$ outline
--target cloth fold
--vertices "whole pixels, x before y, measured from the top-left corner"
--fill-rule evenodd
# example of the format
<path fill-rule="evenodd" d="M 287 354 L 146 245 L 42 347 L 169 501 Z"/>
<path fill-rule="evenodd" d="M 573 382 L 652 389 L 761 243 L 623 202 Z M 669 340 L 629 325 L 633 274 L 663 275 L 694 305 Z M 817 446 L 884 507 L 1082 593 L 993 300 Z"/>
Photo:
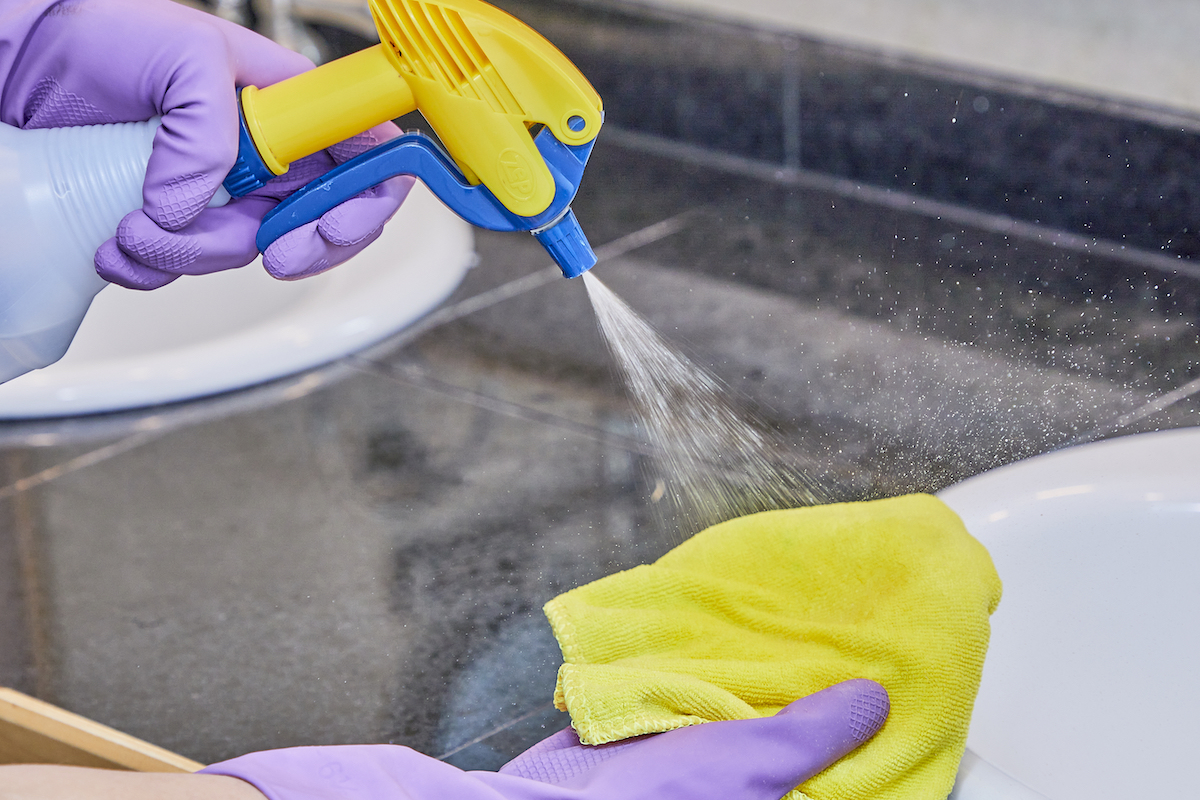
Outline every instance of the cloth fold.
<path fill-rule="evenodd" d="M 963 749 L 989 637 L 989 616 L 999 603 L 1001 584 L 988 553 L 966 530 L 955 513 L 931 495 L 912 495 L 884 500 L 765 512 L 725 522 L 701 532 L 654 563 L 618 573 L 560 595 L 544 607 L 564 655 L 555 693 L 555 705 L 568 712 L 582 743 L 599 744 L 704 722 L 771 715 L 793 700 L 847 679 L 868 678 L 883 684 L 891 698 L 891 715 L 874 740 L 790 794 L 815 800 L 943 800 L 950 792 Z"/>

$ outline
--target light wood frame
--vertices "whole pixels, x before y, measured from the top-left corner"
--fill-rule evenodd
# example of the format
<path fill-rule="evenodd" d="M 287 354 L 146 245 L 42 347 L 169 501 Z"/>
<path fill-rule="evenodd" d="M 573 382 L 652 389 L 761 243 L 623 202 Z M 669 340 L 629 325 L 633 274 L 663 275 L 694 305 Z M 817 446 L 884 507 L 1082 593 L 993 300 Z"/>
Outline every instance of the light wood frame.
<path fill-rule="evenodd" d="M 11 689 L 0 687 L 0 763 L 45 763 L 151 772 L 196 772 L 204 765 L 50 704 Z"/>

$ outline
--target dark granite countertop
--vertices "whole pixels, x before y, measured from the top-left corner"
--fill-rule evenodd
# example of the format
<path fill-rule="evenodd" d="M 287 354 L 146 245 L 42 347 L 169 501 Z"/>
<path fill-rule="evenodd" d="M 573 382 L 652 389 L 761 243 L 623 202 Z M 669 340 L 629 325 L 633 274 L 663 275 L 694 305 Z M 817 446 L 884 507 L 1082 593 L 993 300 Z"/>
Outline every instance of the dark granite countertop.
<path fill-rule="evenodd" d="M 671 514 L 653 500 L 657 465 L 646 456 L 579 281 L 546 280 L 513 297 L 301 377 L 228 397 L 88 419 L 0 424 L 0 681 L 205 762 L 268 746 L 396 741 L 467 767 L 493 767 L 567 721 L 550 703 L 559 655 L 539 607 L 559 591 L 658 556 L 682 537 Z M 504 2 L 577 59 L 605 95 L 609 117 L 575 208 L 594 244 L 626 243 L 594 272 L 805 455 L 838 500 L 938 489 L 993 467 L 1080 441 L 1200 423 L 1200 270 L 1192 261 L 1200 184 L 1200 126 L 1180 116 L 961 73 L 796 37 L 588 3 L 579 5 Z M 546 268 L 546 256 L 528 236 L 478 233 L 480 263 L 445 307 Z M 624 238 L 667 221 L 672 232 L 638 246 Z"/>

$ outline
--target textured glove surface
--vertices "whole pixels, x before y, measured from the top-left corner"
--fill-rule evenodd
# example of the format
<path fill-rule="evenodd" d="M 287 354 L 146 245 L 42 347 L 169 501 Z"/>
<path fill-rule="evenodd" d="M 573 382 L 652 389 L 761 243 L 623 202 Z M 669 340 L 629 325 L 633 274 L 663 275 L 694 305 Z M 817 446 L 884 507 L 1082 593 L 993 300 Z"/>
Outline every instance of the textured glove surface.
<path fill-rule="evenodd" d="M 399 133 L 391 122 L 292 165 L 290 171 L 250 195 L 218 208 L 206 207 L 236 159 L 238 129 L 237 88 L 245 85 L 267 86 L 313 67 L 306 58 L 239 26 L 168 0 L 61 0 L 48 6 L 21 44 L 0 99 L 0 121 L 26 129 L 147 120 L 161 115 L 143 187 L 143 207 L 124 217 L 114 237 L 97 249 L 96 268 L 103 278 L 130 288 L 155 289 L 184 274 L 203 274 L 247 265 L 258 255 L 254 240 L 262 217 L 284 197 L 337 164 Z M 373 241 L 408 193 L 412 180 L 398 177 L 337 207 L 303 231 L 291 232 L 270 248 L 264 263 L 274 276 L 288 280 L 315 274 L 349 258 Z"/>

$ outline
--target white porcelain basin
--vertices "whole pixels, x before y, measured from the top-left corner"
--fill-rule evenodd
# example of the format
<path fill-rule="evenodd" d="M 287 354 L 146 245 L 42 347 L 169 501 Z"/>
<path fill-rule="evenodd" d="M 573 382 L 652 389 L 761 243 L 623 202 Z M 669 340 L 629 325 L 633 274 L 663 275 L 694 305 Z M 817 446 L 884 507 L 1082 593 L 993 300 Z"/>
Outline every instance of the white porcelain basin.
<path fill-rule="evenodd" d="M 257 262 L 246 268 L 207 276 L 185 277 L 154 292 L 137 292 L 110 285 L 98 295 L 66 355 L 59 362 L 0 385 L 0 419 L 59 417 L 144 407 L 239 389 L 315 367 L 375 343 L 404 328 L 439 304 L 456 288 L 475 259 L 471 229 L 419 183 L 379 239 L 354 259 L 324 274 L 293 283 L 273 280 Z"/>
<path fill-rule="evenodd" d="M 987 762 L 1052 800 L 1143 797 L 1178 798 L 1195 796 L 1197 780 L 1191 761 L 1200 751 L 1200 479 L 1200 428 L 1126 437 L 1060 451 L 995 470 L 945 490 L 939 496 L 963 518 L 967 527 L 990 551 L 1004 585 L 968 741 L 968 748 Z"/>

